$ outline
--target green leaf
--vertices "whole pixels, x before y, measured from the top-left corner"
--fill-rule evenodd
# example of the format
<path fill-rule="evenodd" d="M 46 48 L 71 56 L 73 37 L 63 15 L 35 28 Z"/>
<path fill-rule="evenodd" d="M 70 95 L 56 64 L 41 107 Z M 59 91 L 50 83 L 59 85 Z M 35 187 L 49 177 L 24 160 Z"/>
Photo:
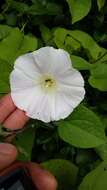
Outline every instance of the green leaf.
<path fill-rule="evenodd" d="M 40 25 L 40 30 L 42 38 L 44 42 L 47 46 L 49 45 L 50 46 L 54 46 L 53 35 L 53 31 L 44 25 Z"/>
<path fill-rule="evenodd" d="M 102 162 L 98 167 L 91 172 L 85 177 L 80 185 L 79 190 L 106 190 L 107 188 L 107 162 Z"/>
<path fill-rule="evenodd" d="M 62 120 L 58 122 L 58 132 L 60 137 L 66 142 L 74 146 L 81 148 L 89 148 L 96 147 L 105 143 L 106 141 L 106 139 L 104 131 L 103 123 L 102 123 L 97 115 L 89 109 L 84 106 L 80 105 L 74 111 L 66 120 Z"/>
<path fill-rule="evenodd" d="M 102 78 L 106 78 L 107 76 L 107 64 L 103 63 L 101 64 L 94 64 L 94 66 L 91 71 L 91 75 L 95 77 L 96 78 L 101 77 Z"/>
<path fill-rule="evenodd" d="M 101 91 L 107 91 L 107 64 L 103 63 L 102 64 L 98 63 L 99 64 L 96 63 L 91 71 L 91 75 L 89 79 L 89 84 L 93 87 L 99 89 Z"/>
<path fill-rule="evenodd" d="M 0 41 L 4 38 L 9 35 L 12 29 L 12 28 L 6 25 L 0 25 Z"/>
<path fill-rule="evenodd" d="M 45 7 L 41 4 L 37 2 L 37 3 L 29 7 L 28 14 L 36 16 L 39 15 L 46 15 L 47 13 L 47 11 Z"/>
<path fill-rule="evenodd" d="M 7 25 L 12 26 L 16 26 L 17 22 L 17 14 L 13 13 L 8 13 L 10 14 L 7 14 L 5 18 L 6 18 L 6 21 Z"/>
<path fill-rule="evenodd" d="M 20 153 L 19 158 L 18 156 L 18 160 L 25 160 L 30 161 L 31 159 L 31 155 L 34 142 L 35 134 L 35 128 L 32 128 L 31 126 L 29 127 L 24 131 L 16 136 L 16 139 L 14 141 L 15 146 L 17 147 Z"/>
<path fill-rule="evenodd" d="M 47 14 L 51 15 L 55 15 L 63 13 L 62 12 L 62 7 L 59 5 L 58 4 L 49 2 L 49 4 L 48 2 L 46 6 Z"/>
<path fill-rule="evenodd" d="M 61 48 L 67 51 L 71 54 L 76 51 L 80 50 L 81 46 L 81 45 L 78 41 L 73 38 L 72 39 L 71 31 L 69 30 L 67 30 L 63 28 L 57 28 L 54 33 L 54 39 L 55 43 L 59 49 L 60 48 Z"/>
<path fill-rule="evenodd" d="M 87 55 L 90 59 L 91 56 L 93 60 L 96 60 L 103 55 L 106 51 L 106 50 L 100 47 L 94 40 L 90 35 L 82 31 L 78 30 L 73 30 L 75 31 L 71 31 L 71 34 L 72 38 L 73 38 L 79 42 L 80 42 L 81 46 L 83 47 L 87 54 Z"/>
<path fill-rule="evenodd" d="M 0 58 L 6 61 L 11 62 L 14 58 L 18 49 L 19 49 L 19 46 L 23 39 L 23 35 L 21 33 L 18 28 L 14 29 L 13 29 L 9 35 L 0 42 Z"/>
<path fill-rule="evenodd" d="M 43 39 L 46 44 L 51 38 L 52 37 L 51 32 L 48 27 L 44 26 L 46 25 L 41 25 L 40 28 L 41 33 L 42 37 L 42 39 Z"/>
<path fill-rule="evenodd" d="M 10 62 L 14 61 L 17 57 L 18 56 L 22 54 L 27 53 L 27 52 L 35 50 L 37 47 L 37 39 L 33 37 L 25 36 L 24 36 L 23 32 L 22 34 L 18 28 L 16 28 L 12 30 L 6 37 L 1 40 L 3 41 L 0 41 L 0 58 L 6 61 Z"/>
<path fill-rule="evenodd" d="M 104 5 L 105 4 L 105 0 L 97 0 L 97 2 L 99 10 L 101 10 L 101 9 Z"/>
<path fill-rule="evenodd" d="M 94 64 L 97 64 L 100 63 L 98 64 L 107 63 L 107 49 L 104 54 L 96 60 Z"/>
<path fill-rule="evenodd" d="M 107 91 L 107 79 L 98 79 L 97 77 L 97 79 L 92 76 L 90 76 L 89 80 L 89 84 L 94 88 L 96 88 L 101 91 Z"/>
<path fill-rule="evenodd" d="M 23 40 L 20 46 L 20 47 L 16 53 L 16 57 L 20 56 L 20 55 L 30 51 L 33 51 L 37 49 L 38 43 L 37 39 L 35 37 L 26 35 L 23 37 Z"/>
<path fill-rule="evenodd" d="M 103 144 L 105 145 L 101 145 L 95 149 L 95 150 L 102 160 L 103 160 L 107 161 L 107 143 Z"/>
<path fill-rule="evenodd" d="M 33 5 L 29 7 L 29 11 L 26 13 L 33 15 L 54 15 L 61 14 L 62 13 L 62 9 L 61 6 L 55 3 L 51 3 L 51 2 L 44 4 L 43 3 L 38 1 L 39 2 L 37 2 Z"/>
<path fill-rule="evenodd" d="M 26 3 L 14 1 L 13 0 L 10 4 L 10 8 L 13 9 L 18 12 L 22 14 L 32 15 L 36 16 L 37 15 L 55 15 L 60 14 L 62 13 L 62 9 L 61 6 L 56 3 L 49 2 L 45 3 L 41 1 L 42 2 L 38 1 L 35 1 L 35 3 L 31 5 L 31 6 Z"/>
<path fill-rule="evenodd" d="M 72 17 L 72 23 L 74 23 L 80 20 L 86 16 L 89 12 L 91 8 L 91 0 L 67 0 L 69 7 Z"/>
<path fill-rule="evenodd" d="M 40 30 L 43 42 L 44 42 L 46 46 L 54 46 L 55 44 L 53 39 L 54 35 L 53 37 L 53 31 L 44 25 L 40 25 Z"/>
<path fill-rule="evenodd" d="M 82 31 L 78 30 L 67 30 L 63 28 L 57 28 L 54 33 L 54 39 L 55 43 L 59 49 L 60 48 L 67 50 L 70 54 L 74 54 L 75 51 L 77 55 L 78 50 L 79 52 L 80 50 L 83 54 L 83 48 L 89 59 L 91 59 L 93 61 L 97 60 L 105 54 L 106 50 L 98 45 L 90 35 Z"/>
<path fill-rule="evenodd" d="M 87 61 L 81 57 L 73 55 L 71 55 L 71 60 L 74 68 L 78 69 L 79 70 L 90 70 L 91 69 L 93 65 L 91 64 Z"/>
<path fill-rule="evenodd" d="M 78 168 L 72 163 L 66 160 L 60 159 L 52 159 L 54 160 L 50 160 L 43 163 L 42 164 L 43 167 L 51 172 L 56 178 L 58 182 L 58 190 L 69 190 L 73 189 L 71 187 L 75 185 L 78 171 Z"/>
<path fill-rule="evenodd" d="M 81 46 L 80 43 L 73 38 L 72 37 L 72 36 L 67 35 L 65 41 L 65 46 L 67 51 L 71 53 L 75 52 L 80 50 Z"/>
<path fill-rule="evenodd" d="M 29 9 L 29 7 L 26 3 L 14 1 L 11 1 L 9 6 L 10 6 L 11 9 L 15 9 L 17 11 L 21 13 L 24 13 L 28 11 Z"/>
<path fill-rule="evenodd" d="M 68 33 L 68 31 L 66 29 L 62 28 L 57 28 L 54 33 L 54 38 L 55 44 L 56 44 L 58 48 L 61 48 L 66 49 L 64 47 L 65 39 Z"/>
<path fill-rule="evenodd" d="M 11 65 L 6 61 L 0 59 L 0 93 L 8 93 L 10 89 L 9 84 L 9 76 L 12 69 Z"/>

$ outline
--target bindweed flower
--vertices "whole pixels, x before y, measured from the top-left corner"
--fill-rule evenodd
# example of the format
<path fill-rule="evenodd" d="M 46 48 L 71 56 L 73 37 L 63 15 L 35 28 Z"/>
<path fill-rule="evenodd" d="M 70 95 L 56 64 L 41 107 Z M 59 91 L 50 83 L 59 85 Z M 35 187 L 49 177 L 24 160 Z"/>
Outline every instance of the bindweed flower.
<path fill-rule="evenodd" d="M 83 99 L 85 94 L 84 81 L 82 76 L 79 71 L 73 68 L 72 65 L 69 54 L 65 51 L 61 49 L 56 49 L 52 47 L 43 47 L 36 51 L 23 55 L 16 59 L 14 69 L 11 74 L 10 77 L 11 94 L 13 101 L 18 108 L 25 111 L 30 118 L 37 119 L 47 122 L 53 121 L 66 118 Z"/>

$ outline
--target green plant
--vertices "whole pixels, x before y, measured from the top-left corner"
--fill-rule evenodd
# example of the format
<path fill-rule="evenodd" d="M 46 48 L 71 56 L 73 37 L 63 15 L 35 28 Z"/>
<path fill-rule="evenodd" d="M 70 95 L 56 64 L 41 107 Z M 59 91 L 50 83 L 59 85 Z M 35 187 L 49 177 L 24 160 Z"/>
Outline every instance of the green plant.
<path fill-rule="evenodd" d="M 64 120 L 52 123 L 46 124 L 40 121 L 32 120 L 28 123 L 26 129 L 21 134 L 17 134 L 13 143 L 17 146 L 20 151 L 19 159 L 24 160 L 31 160 L 39 162 L 46 168 L 50 170 L 57 177 L 59 184 L 58 189 L 69 190 L 73 189 L 86 190 L 86 189 L 93 190 L 106 190 L 107 188 L 106 180 L 107 174 L 106 168 L 107 162 L 107 29 L 106 25 L 107 21 L 107 2 L 103 0 L 33 0 L 30 1 L 26 0 L 12 1 L 14 0 L 4 0 L 6 1 L 1 3 L 0 12 L 0 96 L 2 96 L 10 91 L 9 82 L 9 75 L 12 70 L 15 59 L 22 54 L 33 51 L 43 46 L 52 46 L 56 48 L 61 48 L 69 52 L 73 66 L 80 71 L 84 78 L 86 93 L 84 101 L 79 105 L 69 117 Z M 0 128 L 0 135 L 3 136 L 4 132 L 1 125 Z"/>

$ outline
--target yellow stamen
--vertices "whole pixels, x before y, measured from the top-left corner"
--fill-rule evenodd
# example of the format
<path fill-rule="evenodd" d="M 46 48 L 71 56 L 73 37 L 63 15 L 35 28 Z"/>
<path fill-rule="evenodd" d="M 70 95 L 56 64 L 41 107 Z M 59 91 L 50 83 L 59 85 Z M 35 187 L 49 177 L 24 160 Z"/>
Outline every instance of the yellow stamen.
<path fill-rule="evenodd" d="M 44 89 L 46 91 L 54 91 L 56 89 L 57 85 L 56 84 L 56 80 L 54 79 L 55 78 L 49 75 L 45 75 L 41 77 L 40 81 L 42 89 Z"/>

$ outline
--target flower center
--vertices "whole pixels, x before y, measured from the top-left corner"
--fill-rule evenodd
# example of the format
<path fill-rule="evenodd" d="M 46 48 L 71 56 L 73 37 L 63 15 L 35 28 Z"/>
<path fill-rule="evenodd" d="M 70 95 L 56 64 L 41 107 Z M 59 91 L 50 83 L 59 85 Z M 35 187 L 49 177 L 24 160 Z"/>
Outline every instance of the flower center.
<path fill-rule="evenodd" d="M 54 85 L 55 81 L 51 78 L 47 78 L 47 80 L 46 78 L 44 83 L 46 84 L 44 84 L 46 88 L 50 88 Z"/>
<path fill-rule="evenodd" d="M 54 77 L 47 75 L 45 75 L 41 77 L 40 81 L 42 89 L 49 92 L 50 90 L 50 92 L 55 90 L 57 86 L 56 81 L 54 78 Z"/>

